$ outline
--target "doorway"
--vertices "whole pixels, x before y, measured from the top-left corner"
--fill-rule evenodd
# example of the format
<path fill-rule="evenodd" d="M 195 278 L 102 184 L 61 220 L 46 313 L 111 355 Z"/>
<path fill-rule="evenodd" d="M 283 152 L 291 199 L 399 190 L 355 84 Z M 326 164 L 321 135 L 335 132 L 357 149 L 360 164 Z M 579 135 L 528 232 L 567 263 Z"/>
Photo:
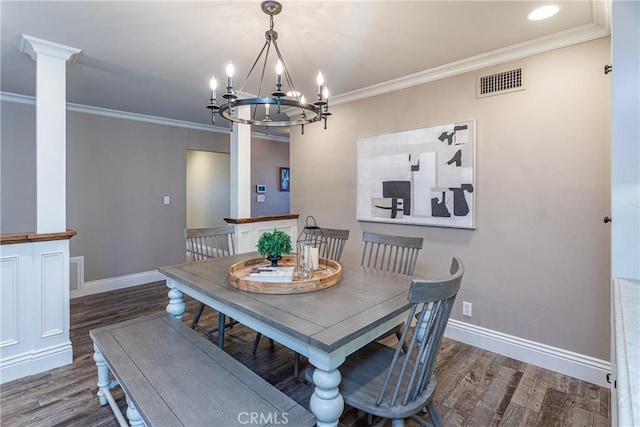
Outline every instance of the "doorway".
<path fill-rule="evenodd" d="M 230 154 L 195 150 L 187 150 L 186 181 L 186 228 L 195 228 L 216 227 L 227 225 L 224 219 L 230 217 Z"/>

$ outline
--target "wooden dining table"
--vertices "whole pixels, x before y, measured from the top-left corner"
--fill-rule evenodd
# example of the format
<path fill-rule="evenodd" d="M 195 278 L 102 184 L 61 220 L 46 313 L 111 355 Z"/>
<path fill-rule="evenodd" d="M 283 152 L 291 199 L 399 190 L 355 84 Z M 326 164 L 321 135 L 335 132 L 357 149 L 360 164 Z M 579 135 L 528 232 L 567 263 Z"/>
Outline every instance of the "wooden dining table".
<path fill-rule="evenodd" d="M 315 388 L 310 400 L 310 409 L 316 418 L 318 426 L 336 426 L 344 408 L 344 401 L 338 389 L 341 379 L 339 368 L 347 356 L 402 323 L 410 306 L 407 296 L 411 281 L 409 277 L 354 265 L 342 264 L 342 277 L 339 283 L 329 288 L 307 293 L 275 294 L 256 293 L 240 290 L 230 285 L 228 278 L 229 268 L 236 263 L 260 257 L 255 252 L 163 267 L 158 270 L 167 277 L 169 302 L 167 312 L 180 319 L 187 308 L 182 295 L 186 294 L 308 358 L 310 363 L 314 367 L 313 380 Z"/>

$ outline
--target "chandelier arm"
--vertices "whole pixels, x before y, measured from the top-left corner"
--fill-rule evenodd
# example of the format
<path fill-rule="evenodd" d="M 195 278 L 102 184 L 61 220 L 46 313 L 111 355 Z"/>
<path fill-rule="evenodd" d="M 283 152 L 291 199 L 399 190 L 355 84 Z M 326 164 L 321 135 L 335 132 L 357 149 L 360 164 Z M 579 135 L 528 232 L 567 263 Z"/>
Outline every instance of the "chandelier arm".
<path fill-rule="evenodd" d="M 266 41 L 257 57 L 248 73 L 245 78 L 238 92 L 242 92 L 248 80 L 254 69 L 261 57 L 265 49 L 269 45 L 269 41 Z"/>
<path fill-rule="evenodd" d="M 267 49 L 265 55 L 264 61 L 260 78 L 260 83 L 258 89 L 257 97 L 261 97 L 262 95 L 261 91 L 262 89 L 262 85 L 264 80 L 265 72 L 268 60 L 270 50 L 271 46 L 271 43 L 268 43 Z"/>
<path fill-rule="evenodd" d="M 258 98 L 262 98 L 262 87 L 264 80 L 265 72 L 268 60 L 271 44 L 268 40 L 267 42 L 266 51 L 264 60 L 261 73 L 257 96 Z M 255 105 L 253 109 L 252 118 L 255 120 L 258 108 L 258 105 Z M 264 47 L 263 50 L 258 58 L 263 55 Z"/>

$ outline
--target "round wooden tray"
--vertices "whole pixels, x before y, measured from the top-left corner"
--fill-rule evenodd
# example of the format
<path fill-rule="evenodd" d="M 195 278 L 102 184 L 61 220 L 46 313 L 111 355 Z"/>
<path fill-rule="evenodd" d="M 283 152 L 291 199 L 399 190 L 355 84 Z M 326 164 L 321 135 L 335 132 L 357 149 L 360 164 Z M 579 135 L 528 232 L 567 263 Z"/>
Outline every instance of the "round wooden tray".
<path fill-rule="evenodd" d="M 259 267 L 266 267 L 270 266 L 270 262 L 264 258 L 256 258 L 237 263 L 231 266 L 229 270 L 229 282 L 231 286 L 242 290 L 256 293 L 271 294 L 289 294 L 310 292 L 315 291 L 333 286 L 341 280 L 341 267 L 339 263 L 331 260 L 320 259 L 320 265 L 326 265 L 327 269 L 321 269 L 314 271 L 312 277 L 308 279 L 301 279 L 294 277 L 293 281 L 283 282 L 267 282 L 251 280 L 245 280 L 245 277 Z M 282 259 L 278 263 L 279 266 L 283 266 L 296 267 L 296 255 L 283 255 Z"/>

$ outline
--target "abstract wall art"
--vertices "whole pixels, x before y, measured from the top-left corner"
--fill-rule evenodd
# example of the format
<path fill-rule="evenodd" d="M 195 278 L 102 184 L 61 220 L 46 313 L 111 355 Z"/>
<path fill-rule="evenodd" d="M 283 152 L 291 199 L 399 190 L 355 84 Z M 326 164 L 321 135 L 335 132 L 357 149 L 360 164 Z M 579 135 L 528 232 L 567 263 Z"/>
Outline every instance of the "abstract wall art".
<path fill-rule="evenodd" d="M 470 120 L 450 124 L 358 138 L 357 175 L 357 220 L 364 221 L 464 228 L 475 228 L 475 120 Z"/>

